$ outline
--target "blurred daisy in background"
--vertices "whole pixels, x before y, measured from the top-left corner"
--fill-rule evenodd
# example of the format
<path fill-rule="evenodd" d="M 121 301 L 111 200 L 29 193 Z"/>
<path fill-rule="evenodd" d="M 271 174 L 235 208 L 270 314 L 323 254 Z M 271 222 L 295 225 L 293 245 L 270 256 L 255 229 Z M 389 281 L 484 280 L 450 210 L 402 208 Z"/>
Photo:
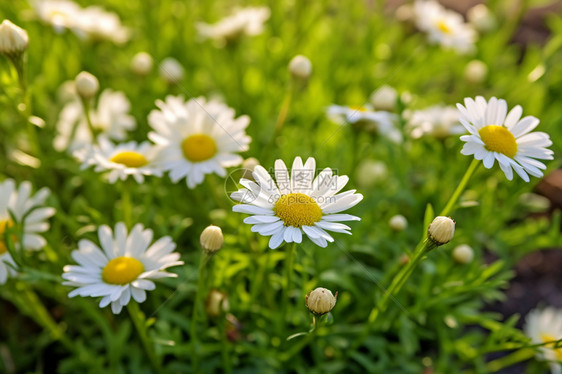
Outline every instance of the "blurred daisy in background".
<path fill-rule="evenodd" d="M 129 114 L 131 105 L 124 93 L 107 89 L 99 95 L 97 107 L 91 109 L 90 114 L 94 129 L 100 136 L 119 141 L 125 140 L 127 136 L 127 132 L 136 128 L 136 122 L 133 116 Z M 89 148 L 93 142 L 93 138 L 87 123 L 82 104 L 76 96 L 65 105 L 60 114 L 57 124 L 57 134 L 54 140 L 54 148 L 59 151 L 69 150 L 71 153 L 80 149 Z"/>
<path fill-rule="evenodd" d="M 375 134 L 379 134 L 395 143 L 401 143 L 403 139 L 402 134 L 396 125 L 399 117 L 396 114 L 384 111 L 375 111 L 370 105 L 360 106 L 349 106 L 331 105 L 326 110 L 328 118 L 341 125 L 351 124 L 354 128 Z"/>
<path fill-rule="evenodd" d="M 270 9 L 267 7 L 247 7 L 245 8 L 239 8 L 234 10 L 233 14 L 225 18 L 214 24 L 209 24 L 202 22 L 198 22 L 196 26 L 198 34 L 202 39 L 211 39 L 218 43 L 220 46 L 224 46 L 227 42 L 236 40 L 243 35 L 252 36 L 263 33 L 264 24 L 270 16 Z"/>
<path fill-rule="evenodd" d="M 128 40 L 129 36 L 129 30 L 122 25 L 120 19 L 115 13 L 109 12 L 98 6 L 90 6 L 86 8 L 82 8 L 77 4 L 72 1 L 66 0 L 36 0 L 32 4 L 38 17 L 44 22 L 52 25 L 58 33 L 70 28 L 77 36 L 83 39 L 94 40 L 109 40 L 119 44 Z"/>
<path fill-rule="evenodd" d="M 408 121 L 406 128 L 412 138 L 416 139 L 425 136 L 433 137 L 439 139 L 443 139 L 451 135 L 459 135 L 467 132 L 460 123 L 459 118 L 459 112 L 457 108 L 453 106 L 435 105 L 422 110 L 417 110 L 405 113 L 404 116 Z"/>
<path fill-rule="evenodd" d="M 493 97 L 487 102 L 483 97 L 479 96 L 474 99 L 468 98 L 464 100 L 465 105 L 457 104 L 457 108 L 461 111 L 460 121 L 470 134 L 462 136 L 460 139 L 466 142 L 461 152 L 465 155 L 473 155 L 478 160 L 482 160 L 485 167 L 490 169 L 496 160 L 509 181 L 513 179 L 513 170 L 526 182 L 530 181 L 528 174 L 537 177 L 543 177 L 542 169 L 546 169 L 545 165 L 535 159 L 553 160 L 553 151 L 546 148 L 552 145 L 549 135 L 543 132 L 530 132 L 539 125 L 539 120 L 531 115 L 521 118 L 522 112 L 521 106 L 517 105 L 508 114 L 506 101 Z"/>
<path fill-rule="evenodd" d="M 204 98 L 191 99 L 186 102 L 183 97 L 168 96 L 165 101 L 158 100 L 156 104 L 160 110 L 154 110 L 149 114 L 148 121 L 150 125 L 155 131 L 148 134 L 149 139 L 161 147 L 159 159 L 163 168 L 169 172 L 170 179 L 175 183 L 184 178 L 188 187 L 192 189 L 203 181 L 206 174 L 214 173 L 222 177 L 226 176 L 225 168 L 242 164 L 243 158 L 236 153 L 248 150 L 251 139 L 245 132 L 245 128 L 249 125 L 250 119 L 246 114 L 234 119 L 235 113 L 233 109 L 224 104 L 214 100 L 208 101 Z"/>
<path fill-rule="evenodd" d="M 419 29 L 428 34 L 428 40 L 432 43 L 440 44 L 443 48 L 453 49 L 460 53 L 467 53 L 472 51 L 477 37 L 477 34 L 470 24 L 465 23 L 461 14 L 444 8 L 438 2 L 431 0 L 416 0 L 414 4 L 414 14 L 416 25 Z"/>
<path fill-rule="evenodd" d="M 114 183 L 118 180 L 125 180 L 131 175 L 138 183 L 144 183 L 144 176 L 154 175 L 159 177 L 162 176 L 163 171 L 156 165 L 155 160 L 157 156 L 157 148 L 148 142 L 139 143 L 132 141 L 116 145 L 104 138 L 99 138 L 99 145 L 95 145 L 86 157 L 81 168 L 86 168 L 93 165 L 96 172 L 100 172 L 109 171 L 106 176 L 109 183 Z"/>
<path fill-rule="evenodd" d="M 15 272 L 8 264 L 14 265 L 13 259 L 8 251 L 6 239 L 7 231 L 12 228 L 17 232 L 12 234 L 11 240 L 16 249 L 38 250 L 42 248 L 46 245 L 46 240 L 39 234 L 48 230 L 49 226 L 47 219 L 55 214 L 55 209 L 51 207 L 47 207 L 43 206 L 49 194 L 48 189 L 44 188 L 40 190 L 33 196 L 31 183 L 26 181 L 19 184 L 19 188 L 11 178 L 0 183 L 0 284 L 4 284 L 10 274 L 14 276 Z M 19 225 L 23 226 L 23 237 L 18 237 L 21 233 Z M 16 220 L 14 223 L 10 211 Z"/>
<path fill-rule="evenodd" d="M 535 309 L 529 312 L 525 319 L 524 333 L 530 337 L 533 344 L 541 344 L 550 342 L 554 342 L 562 338 L 562 310 L 551 307 L 543 309 Z M 562 374 L 562 368 L 561 364 L 562 360 L 562 348 L 555 348 L 554 343 L 541 346 L 538 350 L 537 355 L 539 359 L 548 361 L 551 369 L 551 373 L 556 374 Z"/>
<path fill-rule="evenodd" d="M 328 231 L 350 234 L 351 228 L 338 221 L 359 221 L 359 217 L 340 213 L 359 203 L 364 198 L 354 190 L 339 193 L 348 182 L 349 177 L 333 175 L 331 168 L 324 168 L 315 178 L 316 164 L 314 157 L 308 158 L 304 166 L 301 157 L 294 159 L 290 174 L 283 160 L 276 160 L 274 169 L 275 181 L 263 167 L 259 165 L 254 168 L 253 175 L 255 182 L 243 178 L 239 181 L 243 188 L 231 194 L 231 198 L 242 203 L 233 207 L 234 212 L 250 214 L 243 222 L 254 226 L 250 230 L 264 236 L 270 236 L 269 247 L 274 250 L 284 242 L 302 243 L 303 232 L 317 245 L 323 247 L 334 240 Z"/>
<path fill-rule="evenodd" d="M 98 235 L 101 248 L 89 240 L 84 239 L 79 242 L 77 250 L 72 251 L 71 256 L 80 265 L 68 265 L 64 267 L 63 284 L 77 288 L 69 293 L 70 298 L 77 296 L 88 297 L 102 297 L 99 305 L 102 309 L 111 303 L 111 309 L 114 314 L 120 313 L 123 306 L 127 305 L 132 297 L 136 302 L 141 303 L 146 300 L 146 291 L 152 290 L 156 287 L 153 280 L 168 277 L 177 277 L 177 274 L 165 272 L 166 268 L 184 264 L 179 259 L 181 254 L 173 252 L 176 246 L 169 236 L 162 237 L 152 244 L 153 236 L 152 230 L 144 228 L 142 224 L 136 224 L 128 234 L 124 223 L 120 222 L 116 224 L 114 233 L 106 224 L 98 228 Z"/>

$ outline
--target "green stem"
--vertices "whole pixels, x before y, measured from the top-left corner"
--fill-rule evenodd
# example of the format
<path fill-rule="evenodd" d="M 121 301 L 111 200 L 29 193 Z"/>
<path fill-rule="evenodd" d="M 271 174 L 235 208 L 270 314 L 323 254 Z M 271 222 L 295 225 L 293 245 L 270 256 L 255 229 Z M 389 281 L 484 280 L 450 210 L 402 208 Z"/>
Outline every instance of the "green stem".
<path fill-rule="evenodd" d="M 90 110 L 91 108 L 89 100 L 82 98 L 81 97 L 81 101 L 83 106 L 85 118 L 92 137 L 92 140 L 93 144 L 97 144 L 97 135 L 91 119 Z"/>
<path fill-rule="evenodd" d="M 141 341 L 143 347 L 155 372 L 159 373 L 162 371 L 161 364 L 158 358 L 154 349 L 154 345 L 150 341 L 147 332 L 147 327 L 146 320 L 145 316 L 140 309 L 137 303 L 133 301 L 128 303 L 127 308 L 132 321 L 137 331 Z"/>
<path fill-rule="evenodd" d="M 513 353 L 498 359 L 489 362 L 486 366 L 488 372 L 493 373 L 500 371 L 502 369 L 520 362 L 525 361 L 534 357 L 537 351 L 529 348 L 524 348 Z"/>
<path fill-rule="evenodd" d="M 197 288 L 194 301 L 191 322 L 190 333 L 192 356 L 192 363 L 194 372 L 198 372 L 199 368 L 199 361 L 200 355 L 197 351 L 199 339 L 198 338 L 198 318 L 199 310 L 203 307 L 201 298 L 204 294 L 205 284 L 205 266 L 208 261 L 210 256 L 203 252 L 201 256 L 198 272 Z"/>
<path fill-rule="evenodd" d="M 313 316 L 312 327 L 309 331 L 307 335 L 297 343 L 292 346 L 285 354 L 281 356 L 281 362 L 285 362 L 291 359 L 294 355 L 298 354 L 301 350 L 314 340 L 317 334 L 318 326 L 319 322 L 315 316 Z"/>
<path fill-rule="evenodd" d="M 290 312 L 288 313 L 290 306 L 290 295 L 292 282 L 294 259 L 294 254 L 296 250 L 296 243 L 292 243 L 291 245 L 286 246 L 286 256 L 284 265 L 285 269 L 285 283 L 283 288 L 284 292 L 282 302 L 282 318 L 285 322 L 289 314 L 290 316 Z M 286 331 L 286 327 L 282 326 L 282 331 Z"/>
<path fill-rule="evenodd" d="M 219 326 L 221 337 L 221 350 L 222 366 L 222 370 L 227 374 L 232 373 L 232 368 L 230 356 L 230 346 L 228 340 L 226 325 L 227 324 L 227 320 L 224 314 L 221 311 Z"/>
<path fill-rule="evenodd" d="M 130 229 L 132 224 L 132 207 L 130 185 L 129 181 L 125 180 L 122 184 L 122 201 L 123 219 L 128 229 Z"/>
<path fill-rule="evenodd" d="M 276 139 L 281 133 L 289 111 L 291 105 L 294 88 L 293 83 L 291 79 L 288 84 L 278 117 L 277 118 L 273 134 L 268 147 L 266 149 L 273 148 Z"/>
<path fill-rule="evenodd" d="M 480 161 L 474 158 L 469 167 L 465 173 L 461 181 L 452 195 L 444 209 L 440 212 L 439 216 L 445 216 L 449 214 L 451 210 L 454 206 L 462 193 L 466 187 L 467 184 L 470 178 L 480 163 Z"/>

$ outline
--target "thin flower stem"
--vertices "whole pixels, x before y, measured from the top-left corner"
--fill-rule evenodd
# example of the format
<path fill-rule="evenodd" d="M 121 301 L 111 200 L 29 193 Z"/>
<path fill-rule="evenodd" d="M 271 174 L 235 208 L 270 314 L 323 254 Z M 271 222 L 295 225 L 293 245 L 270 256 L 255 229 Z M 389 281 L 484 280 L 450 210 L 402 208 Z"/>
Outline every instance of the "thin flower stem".
<path fill-rule="evenodd" d="M 155 351 L 154 346 L 150 341 L 147 332 L 147 327 L 146 320 L 145 316 L 140 309 L 137 303 L 132 301 L 127 304 L 127 308 L 132 321 L 137 331 L 144 349 L 155 372 L 159 373 L 162 371 L 161 364 L 157 356 Z"/>
<path fill-rule="evenodd" d="M 199 357 L 198 348 L 199 340 L 197 331 L 198 323 L 198 317 L 199 311 L 202 307 L 202 297 L 204 293 L 205 283 L 205 267 L 210 257 L 209 255 L 203 252 L 200 259 L 198 274 L 197 287 L 194 302 L 191 322 L 190 333 L 192 357 L 192 364 L 194 372 L 198 372 L 199 368 Z"/>
<path fill-rule="evenodd" d="M 293 272 L 294 258 L 294 254 L 296 250 L 296 242 L 286 246 L 286 256 L 284 265 L 285 269 L 285 283 L 283 289 L 284 290 L 282 302 L 282 315 L 284 320 L 286 321 L 287 317 L 290 306 L 290 295 L 292 282 Z M 282 331 L 286 331 L 286 326 L 283 326 Z"/>
<path fill-rule="evenodd" d="M 474 158 L 469 167 L 465 173 L 461 181 L 452 195 L 444 209 L 440 212 L 439 216 L 445 216 L 449 214 L 464 190 L 470 178 L 480 163 L 480 161 Z"/>
<path fill-rule="evenodd" d="M 527 348 L 523 348 L 513 353 L 490 362 L 486 365 L 487 371 L 491 373 L 500 371 L 500 370 L 513 365 L 520 362 L 525 361 L 534 357 L 536 353 L 535 349 Z"/>
<path fill-rule="evenodd" d="M 90 102 L 86 99 L 82 98 L 81 100 L 83 107 L 85 118 L 92 137 L 92 140 L 93 144 L 97 144 L 97 135 L 91 119 L 90 110 L 91 109 Z"/>
<path fill-rule="evenodd" d="M 123 219 L 128 229 L 130 229 L 132 224 L 132 213 L 131 190 L 130 192 L 131 186 L 128 180 L 124 180 L 122 184 L 122 201 Z"/>
<path fill-rule="evenodd" d="M 222 312 L 220 318 L 219 326 L 221 337 L 221 351 L 222 365 L 222 369 L 224 373 L 228 374 L 232 373 L 232 362 L 230 356 L 230 348 L 227 334 L 227 330 L 226 326 L 227 322 L 226 316 Z"/>
<path fill-rule="evenodd" d="M 317 318 L 313 316 L 312 326 L 308 333 L 305 337 L 291 347 L 285 354 L 281 356 L 281 361 L 285 362 L 291 359 L 294 355 L 298 354 L 301 350 L 314 340 L 317 334 L 319 322 Z"/>

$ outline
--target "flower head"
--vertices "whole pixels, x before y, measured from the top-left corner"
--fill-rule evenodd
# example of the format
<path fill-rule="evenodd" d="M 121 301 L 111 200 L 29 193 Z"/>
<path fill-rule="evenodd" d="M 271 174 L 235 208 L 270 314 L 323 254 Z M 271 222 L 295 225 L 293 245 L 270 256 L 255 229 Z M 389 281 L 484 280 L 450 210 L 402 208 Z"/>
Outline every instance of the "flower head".
<path fill-rule="evenodd" d="M 216 252 L 221 249 L 224 241 L 224 239 L 221 228 L 217 226 L 211 225 L 204 229 L 200 237 L 200 243 L 204 250 L 208 253 L 212 253 Z"/>
<path fill-rule="evenodd" d="M 173 253 L 175 246 L 170 237 L 166 236 L 161 238 L 152 244 L 153 234 L 152 230 L 144 228 L 142 224 L 136 224 L 128 234 L 124 223 L 120 222 L 116 224 L 114 233 L 106 224 L 98 228 L 98 235 L 101 248 L 89 240 L 83 239 L 78 244 L 79 248 L 71 253 L 72 257 L 80 265 L 68 265 L 64 267 L 63 284 L 77 288 L 69 293 L 69 297 L 81 296 L 102 297 L 99 305 L 101 309 L 111 303 L 111 308 L 114 314 L 120 313 L 122 307 L 128 304 L 131 297 L 140 304 L 146 300 L 146 291 L 155 289 L 155 283 L 151 280 L 167 277 L 177 277 L 176 274 L 163 271 L 168 267 L 182 265 L 179 253 Z"/>
<path fill-rule="evenodd" d="M 434 242 L 437 246 L 443 245 L 451 241 L 454 235 L 455 229 L 455 222 L 452 218 L 443 216 L 437 216 L 428 227 L 428 236 L 430 240 Z"/>
<path fill-rule="evenodd" d="M 452 253 L 453 259 L 458 263 L 463 264 L 467 264 L 471 262 L 473 260 L 474 256 L 474 252 L 472 248 L 468 245 L 466 244 L 462 244 L 455 247 Z"/>
<path fill-rule="evenodd" d="M 131 70 L 136 74 L 141 76 L 149 74 L 153 67 L 154 62 L 152 56 L 146 52 L 140 52 L 135 54 L 131 62 Z"/>
<path fill-rule="evenodd" d="M 156 160 L 158 152 L 155 146 L 148 142 L 139 143 L 132 141 L 115 145 L 104 137 L 99 137 L 99 145 L 93 146 L 84 158 L 82 168 L 86 168 L 95 164 L 95 172 L 101 172 L 108 171 L 107 176 L 109 183 L 114 183 L 118 180 L 125 180 L 131 175 L 138 183 L 144 183 L 144 176 L 154 175 L 159 177 L 162 176 L 163 170 L 158 165 Z"/>
<path fill-rule="evenodd" d="M 312 72 L 312 64 L 310 60 L 305 56 L 301 55 L 297 55 L 290 60 L 289 67 L 289 71 L 294 78 L 302 80 L 305 80 L 309 78 Z"/>
<path fill-rule="evenodd" d="M 521 106 L 517 105 L 508 114 L 506 101 L 493 97 L 487 102 L 483 97 L 479 96 L 474 100 L 470 98 L 465 99 L 465 105 L 456 104 L 461 113 L 460 120 L 463 126 L 469 131 L 470 135 L 463 135 L 460 139 L 466 142 L 461 152 L 465 155 L 473 155 L 478 160 L 482 160 L 485 167 L 490 169 L 496 160 L 509 181 L 513 179 L 513 169 L 527 183 L 530 179 L 528 174 L 540 178 L 543 174 L 541 169 L 546 169 L 545 165 L 535 159 L 553 160 L 553 152 L 545 147 L 552 145 L 549 135 L 543 132 L 530 132 L 539 125 L 539 120 L 531 115 L 521 118 L 522 112 Z"/>
<path fill-rule="evenodd" d="M 197 23 L 196 25 L 199 36 L 204 39 L 212 39 L 219 43 L 219 45 L 224 45 L 226 42 L 235 40 L 243 35 L 254 36 L 262 33 L 264 24 L 270 16 L 270 9 L 266 7 L 248 7 L 236 9 L 233 14 L 212 25 L 202 22 Z"/>
<path fill-rule="evenodd" d="M 8 20 L 4 20 L 0 25 L 0 53 L 12 58 L 20 55 L 28 48 L 29 38 L 27 32 L 23 29 L 14 24 Z"/>
<path fill-rule="evenodd" d="M 417 27 L 428 34 L 428 38 L 430 42 L 439 44 L 445 48 L 453 49 L 461 53 L 467 53 L 474 49 L 474 45 L 477 35 L 473 28 L 469 24 L 465 23 L 461 15 L 453 11 L 443 8 L 437 1 L 431 0 L 417 0 L 414 5 L 415 18 Z"/>
<path fill-rule="evenodd" d="M 315 315 L 319 316 L 330 312 L 334 307 L 336 303 L 338 292 L 334 296 L 331 291 L 325 288 L 320 287 L 313 290 L 306 295 L 305 300 L 305 304 L 308 310 Z"/>
<path fill-rule="evenodd" d="M 191 99 L 187 102 L 181 97 L 168 96 L 164 102 L 159 100 L 155 104 L 160 108 L 151 112 L 148 119 L 150 126 L 156 131 L 148 133 L 149 138 L 162 148 L 160 159 L 165 170 L 169 171 L 170 178 L 175 183 L 181 179 L 185 178 L 189 188 L 193 188 L 198 184 L 202 183 L 206 174 L 215 173 L 222 177 L 226 176 L 225 168 L 242 164 L 243 158 L 236 153 L 248 150 L 251 138 L 245 134 L 245 129 L 249 123 L 249 117 L 244 115 L 234 119 L 235 111 L 222 103 L 213 100 L 207 101 L 203 98 Z"/>
<path fill-rule="evenodd" d="M 11 237 L 16 249 L 38 250 L 42 248 L 46 245 L 46 240 L 39 234 L 49 229 L 49 223 L 45 221 L 55 214 L 55 209 L 51 207 L 47 207 L 43 206 L 50 192 L 45 187 L 32 196 L 32 184 L 26 181 L 17 186 L 13 179 L 9 179 L 0 183 L 0 284 L 4 284 L 9 275 L 14 275 L 14 270 L 6 264 L 14 265 L 14 262 L 8 250 L 6 239 L 6 235 L 10 228 L 16 228 L 16 224 L 23 226 L 23 237 L 18 237 L 19 231 Z M 11 213 L 16 220 L 14 223 Z"/>
<path fill-rule="evenodd" d="M 525 321 L 524 331 L 527 336 L 531 338 L 533 344 L 541 344 L 550 342 L 554 342 L 562 338 L 562 310 L 552 307 L 548 307 L 544 309 L 534 309 L 526 316 Z M 554 343 L 542 345 L 539 349 L 538 357 L 543 360 L 550 361 L 551 372 L 554 374 L 560 374 L 562 370 L 560 363 L 562 360 L 562 348 L 554 348 Z"/>
<path fill-rule="evenodd" d="M 175 84 L 179 82 L 183 79 L 184 75 L 184 69 L 182 65 L 175 58 L 169 57 L 163 60 L 159 66 L 159 71 L 161 78 L 165 80 L 169 84 Z"/>
<path fill-rule="evenodd" d="M 253 215 L 244 219 L 245 223 L 254 225 L 251 230 L 265 236 L 271 236 L 269 246 L 272 250 L 278 247 L 284 242 L 291 242 L 302 243 L 303 232 L 316 244 L 322 247 L 335 240 L 325 230 L 349 234 L 350 227 L 338 222 L 361 220 L 358 217 L 346 214 L 337 214 L 354 206 L 362 200 L 363 196 L 354 190 L 338 193 L 344 188 L 348 181 L 349 177 L 333 175 L 331 168 L 325 168 L 315 177 L 316 163 L 314 158 L 308 158 L 304 166 L 301 157 L 296 157 L 293 163 L 290 175 L 285 163 L 281 160 L 275 161 L 274 180 L 264 168 L 259 165 L 254 168 L 253 175 L 255 182 L 243 178 L 239 181 L 243 188 L 231 194 L 231 198 L 242 203 L 233 207 L 233 211 Z"/>
<path fill-rule="evenodd" d="M 93 75 L 87 72 L 83 71 L 78 74 L 75 80 L 75 85 L 77 93 L 84 99 L 89 99 L 93 98 L 99 89 L 99 82 L 97 78 Z"/>

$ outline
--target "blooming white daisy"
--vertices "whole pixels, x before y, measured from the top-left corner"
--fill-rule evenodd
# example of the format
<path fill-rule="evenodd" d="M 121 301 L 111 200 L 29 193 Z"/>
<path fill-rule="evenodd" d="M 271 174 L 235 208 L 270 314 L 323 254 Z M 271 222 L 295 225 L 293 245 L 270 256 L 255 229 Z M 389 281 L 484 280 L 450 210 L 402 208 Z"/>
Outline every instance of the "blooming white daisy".
<path fill-rule="evenodd" d="M 148 137 L 161 148 L 159 159 L 164 169 L 169 171 L 170 179 L 175 183 L 186 177 L 187 187 L 192 188 L 203 182 L 205 174 L 215 173 L 222 177 L 226 176 L 225 168 L 241 164 L 243 160 L 241 156 L 235 153 L 248 150 L 251 139 L 245 132 L 250 120 L 248 116 L 243 115 L 235 119 L 233 109 L 217 101 L 207 101 L 203 98 L 191 99 L 187 102 L 181 97 L 168 96 L 165 101 L 158 100 L 156 104 L 160 109 L 154 110 L 149 114 L 148 121 L 155 132 L 149 132 Z"/>
<path fill-rule="evenodd" d="M 116 145 L 104 138 L 99 138 L 99 145 L 94 146 L 83 162 L 82 167 L 83 169 L 95 164 L 95 172 L 109 171 L 106 176 L 110 183 L 114 183 L 118 180 L 126 180 L 130 175 L 139 183 L 144 183 L 144 177 L 149 175 L 162 176 L 162 170 L 155 162 L 158 153 L 156 148 L 149 142 L 139 143 L 132 141 Z"/>
<path fill-rule="evenodd" d="M 426 135 L 439 139 L 443 139 L 451 135 L 459 135 L 467 132 L 458 119 L 459 114 L 458 110 L 453 106 L 435 105 L 425 109 L 413 111 L 408 115 L 404 115 L 408 118 L 408 123 L 407 127 L 412 138 L 419 138 Z"/>
<path fill-rule="evenodd" d="M 112 41 L 116 43 L 123 43 L 129 38 L 129 30 L 122 25 L 118 16 L 114 13 L 109 12 L 98 6 L 90 6 L 86 8 L 82 8 L 77 4 L 69 0 L 37 0 L 32 3 L 38 16 L 43 22 L 51 24 L 57 32 L 61 32 L 67 29 L 71 29 L 79 38 L 96 40 L 100 39 Z"/>
<path fill-rule="evenodd" d="M 395 124 L 398 119 L 397 115 L 393 113 L 385 111 L 375 111 L 370 105 L 360 106 L 347 106 L 331 105 L 326 109 L 328 118 L 341 125 L 350 124 L 359 126 L 369 132 L 379 133 L 390 140 L 395 143 L 401 143 L 403 139 L 402 134 Z"/>
<path fill-rule="evenodd" d="M 461 53 L 467 53 L 474 49 L 474 44 L 476 40 L 477 34 L 469 24 L 465 23 L 461 15 L 451 10 L 447 10 L 434 0 L 417 0 L 414 5 L 415 20 L 418 28 L 422 31 L 427 33 L 430 42 L 439 44 L 445 48 L 453 49 Z"/>
<path fill-rule="evenodd" d="M 166 268 L 183 264 L 178 253 L 172 253 L 176 245 L 169 236 L 162 237 L 151 245 L 153 238 L 152 230 L 144 228 L 142 224 L 136 224 L 128 235 L 125 223 L 120 222 L 116 224 L 114 233 L 106 224 L 98 228 L 98 235 L 101 247 L 86 239 L 81 240 L 78 244 L 79 248 L 71 253 L 72 258 L 80 265 L 68 265 L 64 267 L 63 284 L 70 286 L 79 287 L 69 293 L 68 297 L 81 296 L 102 297 L 99 305 L 101 309 L 111 303 L 111 308 L 114 315 L 120 313 L 122 307 L 128 304 L 131 297 L 140 304 L 146 300 L 146 291 L 155 289 L 154 279 L 169 277 L 177 277 L 177 274 L 165 272 Z"/>
<path fill-rule="evenodd" d="M 552 145 L 549 135 L 543 132 L 530 132 L 539 125 L 539 120 L 531 115 L 521 118 L 522 112 L 521 106 L 517 105 L 508 114 L 506 101 L 493 97 L 487 102 L 483 97 L 479 96 L 474 99 L 468 98 L 464 100 L 465 106 L 457 103 L 457 108 L 461 111 L 460 121 L 470 134 L 462 136 L 460 139 L 466 142 L 461 152 L 465 155 L 473 155 L 478 160 L 482 160 L 485 167 L 490 169 L 496 160 L 509 181 L 513 179 L 513 169 L 526 183 L 530 180 L 528 174 L 538 177 L 544 175 L 540 169 L 546 169 L 546 165 L 534 159 L 553 160 L 553 152 L 545 147 Z"/>
<path fill-rule="evenodd" d="M 127 132 L 136 128 L 136 122 L 133 116 L 129 114 L 131 105 L 124 93 L 106 89 L 99 96 L 97 107 L 90 110 L 90 115 L 94 129 L 100 133 L 98 134 L 114 140 L 123 141 L 127 136 Z M 78 98 L 75 98 L 67 103 L 61 112 L 57 124 L 57 134 L 54 140 L 54 145 L 55 149 L 62 151 L 67 149 L 72 152 L 92 144 L 92 136 L 85 117 L 82 105 Z"/>
<path fill-rule="evenodd" d="M 351 228 L 337 221 L 357 221 L 359 217 L 339 213 L 354 206 L 362 200 L 363 196 L 354 190 L 339 193 L 348 182 L 349 177 L 333 175 L 331 168 L 325 168 L 315 177 L 316 165 L 315 158 L 309 157 L 304 166 L 301 157 L 296 157 L 293 163 L 290 175 L 285 163 L 281 160 L 276 160 L 274 173 L 275 181 L 263 167 L 259 165 L 254 168 L 253 175 L 255 182 L 242 178 L 239 183 L 245 187 L 231 194 L 231 198 L 242 203 L 233 207 L 233 211 L 253 215 L 244 219 L 244 223 L 254 225 L 251 230 L 265 236 L 270 236 L 269 247 L 274 249 L 280 246 L 284 241 L 288 243 L 292 242 L 301 243 L 303 233 L 307 235 L 314 243 L 322 247 L 326 247 L 328 242 L 335 241 L 325 230 L 349 234 Z"/>
<path fill-rule="evenodd" d="M 562 339 L 562 310 L 551 307 L 548 307 L 542 310 L 534 309 L 526 316 L 524 330 L 525 334 L 531 338 L 533 344 L 541 344 L 551 342 Z M 540 346 L 538 357 L 543 360 L 549 361 L 552 374 L 562 374 L 562 348 L 554 348 L 554 343 Z"/>
<path fill-rule="evenodd" d="M 211 39 L 223 43 L 237 39 L 243 35 L 253 36 L 263 33 L 264 24 L 270 16 L 270 9 L 266 7 L 247 7 L 235 9 L 234 13 L 214 24 L 209 24 L 202 22 L 197 23 L 196 26 L 199 36 L 204 39 Z"/>
<path fill-rule="evenodd" d="M 14 265 L 14 262 L 7 248 L 5 235 L 8 228 L 12 228 L 16 229 L 15 224 L 12 219 L 11 212 L 19 225 L 23 226 L 23 238 L 18 237 L 19 231 L 11 237 L 16 249 L 38 250 L 46 246 L 46 240 L 39 234 L 48 230 L 49 226 L 47 219 L 55 214 L 55 209 L 51 207 L 43 207 L 45 201 L 49 194 L 48 189 L 44 188 L 40 190 L 32 197 L 32 187 L 31 183 L 26 181 L 21 183 L 18 187 L 12 178 L 0 183 L 0 284 L 4 284 L 10 274 L 14 276 L 15 272 L 8 264 Z"/>

